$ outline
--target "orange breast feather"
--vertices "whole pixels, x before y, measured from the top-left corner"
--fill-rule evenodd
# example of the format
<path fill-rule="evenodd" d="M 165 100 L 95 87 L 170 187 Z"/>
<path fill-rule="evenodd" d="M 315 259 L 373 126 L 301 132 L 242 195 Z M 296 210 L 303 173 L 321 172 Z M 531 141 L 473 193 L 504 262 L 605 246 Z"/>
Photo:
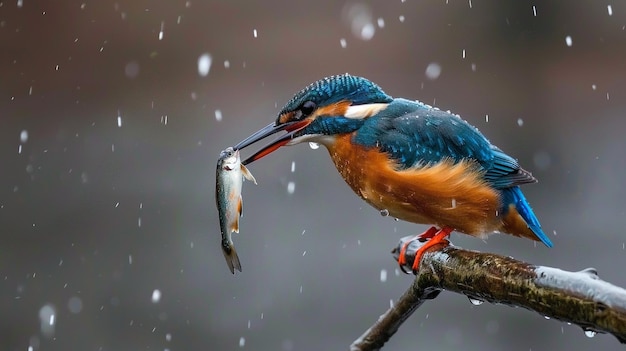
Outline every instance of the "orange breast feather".
<path fill-rule="evenodd" d="M 481 179 L 481 175 L 475 164 L 470 161 L 455 163 L 448 161 L 406 169 L 401 169 L 383 153 L 374 148 L 366 149 L 350 143 L 351 134 L 336 137 L 334 143 L 327 145 L 331 158 L 344 179 L 357 194 L 372 206 L 380 210 L 388 210 L 391 216 L 411 222 L 451 227 L 458 231 L 475 236 L 483 236 L 492 231 L 502 229 L 502 224 L 497 211 L 501 206 L 499 194 Z"/>

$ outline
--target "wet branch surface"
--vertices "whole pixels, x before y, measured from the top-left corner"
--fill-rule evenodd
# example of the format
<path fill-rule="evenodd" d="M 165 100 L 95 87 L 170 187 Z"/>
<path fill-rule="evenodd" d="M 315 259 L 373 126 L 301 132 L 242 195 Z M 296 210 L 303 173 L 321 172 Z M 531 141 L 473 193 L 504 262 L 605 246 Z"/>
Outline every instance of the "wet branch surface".
<path fill-rule="evenodd" d="M 570 272 L 551 267 L 537 266 L 498 255 L 467 250 L 449 245 L 438 245 L 428 250 L 423 256 L 415 280 L 394 306 L 386 312 L 360 337 L 350 346 L 352 351 L 380 350 L 409 316 L 427 300 L 436 298 L 441 291 L 445 290 L 463 294 L 478 302 L 483 301 L 528 309 L 544 316 L 578 325 L 590 333 L 611 333 L 622 343 L 626 343 L 626 290 L 599 279 L 595 269 L 590 268 L 577 272 Z M 392 253 L 397 259 L 401 245 L 408 241 L 407 258 L 407 271 L 411 270 L 416 251 L 422 244 L 412 236 L 403 238 Z"/>

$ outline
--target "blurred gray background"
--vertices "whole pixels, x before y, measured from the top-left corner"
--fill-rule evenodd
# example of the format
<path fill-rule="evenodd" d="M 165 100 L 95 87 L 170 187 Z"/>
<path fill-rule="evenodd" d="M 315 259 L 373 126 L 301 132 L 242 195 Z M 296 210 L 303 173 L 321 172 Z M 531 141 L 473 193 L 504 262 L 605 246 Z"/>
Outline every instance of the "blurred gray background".
<path fill-rule="evenodd" d="M 244 272 L 232 277 L 220 252 L 218 219 L 214 201 L 215 164 L 219 151 L 273 121 L 278 110 L 297 90 L 324 76 L 346 72 L 370 78 L 392 95 L 421 100 L 459 113 L 541 180 L 523 188 L 555 246 L 552 250 L 515 237 L 494 235 L 487 241 L 454 234 L 451 241 L 465 248 L 510 255 L 529 262 L 572 270 L 595 267 L 604 279 L 625 287 L 626 149 L 626 7 L 624 2 L 516 1 L 297 2 L 285 1 L 53 1 L 12 0 L 0 2 L 0 350 L 345 350 L 411 284 L 412 276 L 399 274 L 389 252 L 399 238 L 427 228 L 386 218 L 357 198 L 339 176 L 324 149 L 314 150 L 305 145 L 283 149 L 250 166 L 259 184 L 244 184 L 245 213 L 240 234 L 234 236 Z M 586 337 L 581 329 L 523 310 L 485 304 L 475 307 L 463 296 L 445 293 L 427 303 L 406 322 L 385 349 L 476 350 L 606 350 L 620 347 L 612 336 Z"/>

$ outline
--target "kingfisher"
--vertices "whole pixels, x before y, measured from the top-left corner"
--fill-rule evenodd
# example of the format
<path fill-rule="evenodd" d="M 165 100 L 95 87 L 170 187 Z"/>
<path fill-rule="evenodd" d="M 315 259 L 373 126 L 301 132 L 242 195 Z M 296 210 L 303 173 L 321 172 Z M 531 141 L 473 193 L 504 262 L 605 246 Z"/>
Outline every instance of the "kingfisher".
<path fill-rule="evenodd" d="M 240 150 L 277 133 L 284 133 L 242 162 L 246 165 L 260 159 L 280 148 L 305 142 L 314 142 L 325 146 L 336 168 L 352 190 L 366 202 L 384 214 L 413 223 L 432 225 L 430 229 L 416 237 L 426 241 L 416 254 L 412 269 L 418 269 L 421 256 L 428 248 L 443 242 L 454 231 L 482 238 L 496 231 L 541 242 L 548 247 L 554 245 L 542 230 L 539 222 L 519 186 L 524 184 L 537 182 L 530 172 L 523 169 L 516 160 L 491 143 L 480 131 L 459 116 L 417 101 L 391 97 L 376 84 L 365 78 L 346 74 L 328 77 L 314 82 L 297 93 L 279 112 L 276 120 L 238 143 L 233 149 Z M 398 262 L 402 268 L 406 264 L 405 245 L 399 256 Z"/>

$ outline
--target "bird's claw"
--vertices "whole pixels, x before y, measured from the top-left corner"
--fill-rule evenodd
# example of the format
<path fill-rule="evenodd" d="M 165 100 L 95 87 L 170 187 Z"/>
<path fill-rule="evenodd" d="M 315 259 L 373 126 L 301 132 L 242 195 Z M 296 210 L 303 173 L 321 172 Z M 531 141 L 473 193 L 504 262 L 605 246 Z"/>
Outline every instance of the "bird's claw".
<path fill-rule="evenodd" d="M 406 274 L 416 274 L 419 268 L 419 263 L 424 252 L 433 246 L 440 244 L 448 245 L 451 243 L 446 239 L 451 230 L 447 228 L 440 230 L 435 229 L 433 234 L 432 228 L 421 235 L 412 235 L 401 238 L 397 247 L 392 250 L 392 253 L 397 261 L 401 270 Z"/>

